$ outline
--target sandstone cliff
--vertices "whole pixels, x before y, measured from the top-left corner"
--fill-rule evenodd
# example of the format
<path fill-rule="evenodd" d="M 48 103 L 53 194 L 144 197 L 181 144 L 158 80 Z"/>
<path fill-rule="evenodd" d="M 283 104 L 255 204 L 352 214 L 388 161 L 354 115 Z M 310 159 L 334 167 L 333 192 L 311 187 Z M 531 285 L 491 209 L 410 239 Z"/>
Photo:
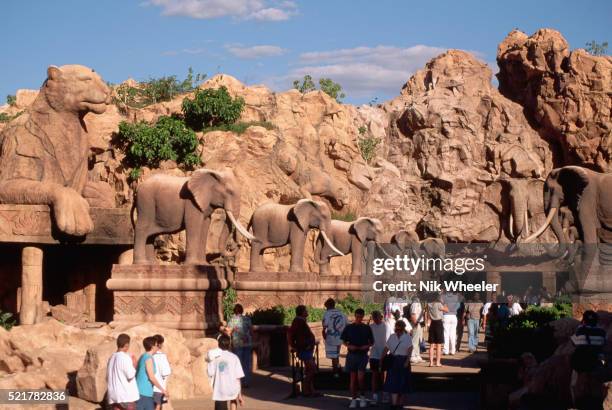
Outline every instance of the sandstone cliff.
<path fill-rule="evenodd" d="M 204 88 L 226 86 L 231 94 L 241 96 L 247 102 L 240 121 L 263 121 L 273 124 L 272 130 L 254 125 L 241 135 L 219 131 L 200 134 L 202 161 L 207 168 L 233 167 L 243 187 L 241 221 L 246 224 L 253 210 L 266 201 L 292 203 L 308 194 L 329 202 L 337 219 L 353 214 L 381 218 L 387 239 L 399 229 L 417 229 L 421 236 L 436 236 L 452 242 L 512 240 L 525 232 L 527 218 L 532 227 L 544 220 L 541 202 L 542 180 L 552 168 L 571 163 L 609 170 L 611 57 L 594 57 L 582 50 L 570 51 L 567 42 L 554 30 L 540 30 L 531 37 L 514 30 L 498 47 L 499 91 L 492 83 L 492 69 L 469 53 L 453 49 L 435 58 L 408 80 L 397 98 L 377 106 L 340 104 L 320 91 L 302 94 L 295 90 L 276 93 L 263 86 L 246 86 L 229 75 L 217 75 L 200 86 Z M 172 100 L 122 114 L 113 106 L 103 115 L 86 117 L 92 148 L 90 178 L 108 182 L 116 191 L 116 206 L 129 206 L 133 195 L 122 160 L 124 155 L 110 143 L 120 121 L 154 120 L 160 116 L 179 112 L 184 95 Z M 182 234 L 158 240 L 161 260 L 172 262 L 180 259 L 184 243 Z M 288 268 L 288 249 L 270 250 L 266 261 L 268 269 L 281 270 Z M 358 144 L 360 137 L 381 140 L 369 162 L 364 160 Z M 36 92 L 19 91 L 16 106 L 0 109 L 12 115 L 27 106 Z M 341 275 L 349 272 L 350 256 L 332 260 L 332 271 Z M 236 263 L 240 270 L 248 269 L 248 247 L 242 246 Z M 158 170 L 145 170 L 143 177 L 152 172 L 184 173 L 169 161 Z M 312 259 L 312 236 L 307 246 L 306 269 L 316 272 Z M 220 212 L 213 224 L 210 236 L 214 236 L 219 228 Z M 209 252 L 217 252 L 215 240 L 209 240 Z M 515 216 L 511 230 L 508 217 L 511 213 Z M 525 209 L 515 209 L 522 202 Z"/>
<path fill-rule="evenodd" d="M 512 31 L 498 47 L 497 59 L 500 70 L 498 75 L 500 90 L 505 96 L 523 105 L 527 116 L 536 131 L 555 144 L 556 163 L 583 165 L 603 171 L 610 171 L 611 140 L 612 132 L 610 119 L 612 107 L 612 56 L 594 56 L 582 49 L 571 50 L 567 42 L 558 31 L 543 28 L 530 37 L 519 31 Z"/>

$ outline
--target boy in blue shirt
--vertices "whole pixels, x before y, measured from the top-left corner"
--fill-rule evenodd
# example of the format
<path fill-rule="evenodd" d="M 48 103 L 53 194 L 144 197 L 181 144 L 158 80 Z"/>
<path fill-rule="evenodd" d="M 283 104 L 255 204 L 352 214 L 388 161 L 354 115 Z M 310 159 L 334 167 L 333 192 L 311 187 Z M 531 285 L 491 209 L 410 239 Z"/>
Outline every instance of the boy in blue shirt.
<path fill-rule="evenodd" d="M 166 397 L 170 397 L 168 393 L 157 380 L 155 376 L 155 364 L 152 355 L 155 354 L 158 349 L 155 337 L 146 337 L 143 341 L 144 352 L 139 359 L 137 365 L 136 380 L 140 396 L 136 406 L 137 410 L 155 410 L 153 386 L 157 387 Z"/>

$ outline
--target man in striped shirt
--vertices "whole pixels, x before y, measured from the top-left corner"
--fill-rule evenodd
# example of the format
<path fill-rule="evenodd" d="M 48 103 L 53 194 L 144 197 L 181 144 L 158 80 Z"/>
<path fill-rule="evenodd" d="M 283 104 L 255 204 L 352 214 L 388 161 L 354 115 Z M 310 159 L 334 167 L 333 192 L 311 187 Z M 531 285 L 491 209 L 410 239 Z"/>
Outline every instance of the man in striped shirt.
<path fill-rule="evenodd" d="M 577 404 L 576 389 L 580 373 L 588 373 L 595 372 L 603 367 L 603 351 L 606 341 L 606 331 L 602 328 L 597 326 L 598 322 L 598 316 L 596 312 L 589 310 L 584 312 L 581 324 L 576 330 L 575 334 L 571 337 L 575 350 L 571 357 L 571 363 L 572 371 L 570 385 L 570 391 L 574 404 Z M 582 396 L 579 400 L 585 400 Z M 595 397 L 595 402 L 599 399 Z M 594 399 L 589 397 L 587 400 Z"/>
<path fill-rule="evenodd" d="M 584 312 L 582 322 L 571 339 L 576 348 L 574 355 L 580 357 L 581 361 L 586 361 L 591 363 L 575 363 L 579 366 L 573 366 L 578 371 L 587 371 L 600 360 L 606 340 L 606 331 L 602 328 L 597 326 L 598 320 L 598 316 L 596 312 L 589 310 Z"/>

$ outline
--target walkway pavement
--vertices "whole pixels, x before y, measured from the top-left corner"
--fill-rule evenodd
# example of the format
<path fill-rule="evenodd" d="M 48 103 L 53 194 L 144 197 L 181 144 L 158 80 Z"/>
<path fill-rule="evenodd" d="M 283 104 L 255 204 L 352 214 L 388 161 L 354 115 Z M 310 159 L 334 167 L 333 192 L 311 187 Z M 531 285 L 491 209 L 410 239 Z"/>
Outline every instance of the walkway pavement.
<path fill-rule="evenodd" d="M 415 391 L 408 395 L 404 409 L 423 410 L 466 410 L 479 408 L 479 386 L 474 383 L 480 370 L 480 362 L 488 360 L 484 347 L 484 334 L 479 334 L 479 351 L 474 354 L 467 353 L 467 329 L 463 336 L 462 350 L 453 356 L 444 356 L 442 360 L 443 367 L 429 367 L 427 353 L 423 353 L 422 357 L 425 361 L 412 367 Z M 253 375 L 251 386 L 243 391 L 246 403 L 242 409 L 265 410 L 294 410 L 311 409 L 324 410 L 347 409 L 350 397 L 348 389 L 338 390 L 322 389 L 323 397 L 313 398 L 288 398 L 291 392 L 290 367 L 261 369 L 256 370 Z M 211 398 L 195 398 L 194 399 L 171 401 L 174 410 L 214 409 Z M 320 372 L 327 372 L 331 371 L 331 361 L 325 358 L 325 353 L 323 349 L 319 352 L 320 360 Z M 344 363 L 345 348 L 342 349 L 340 362 Z"/>
<path fill-rule="evenodd" d="M 442 361 L 444 366 L 440 368 L 429 368 L 426 363 L 413 366 L 413 374 L 420 379 L 418 390 L 408 395 L 406 409 L 437 409 L 454 410 L 473 409 L 479 407 L 479 392 L 477 388 L 471 388 L 467 391 L 457 391 L 463 389 L 456 385 L 455 381 L 463 376 L 476 375 L 479 370 L 478 361 L 486 359 L 486 354 L 482 351 L 472 355 L 465 352 L 459 352 L 454 356 L 445 356 Z M 251 387 L 244 390 L 245 402 L 244 409 L 262 410 L 337 409 L 347 409 L 349 402 L 349 394 L 347 390 L 322 390 L 323 397 L 315 398 L 288 398 L 291 391 L 291 380 L 288 368 L 274 368 L 254 371 Z M 210 399 L 196 399 L 173 401 L 172 406 L 176 410 L 214 409 Z M 329 363 L 325 360 L 321 361 L 321 371 L 329 370 Z"/>

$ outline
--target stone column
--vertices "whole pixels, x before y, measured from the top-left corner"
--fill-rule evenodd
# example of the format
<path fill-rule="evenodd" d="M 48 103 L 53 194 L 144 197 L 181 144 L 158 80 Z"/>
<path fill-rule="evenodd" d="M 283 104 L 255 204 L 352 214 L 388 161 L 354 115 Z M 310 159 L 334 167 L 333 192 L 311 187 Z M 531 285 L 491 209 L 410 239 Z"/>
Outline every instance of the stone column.
<path fill-rule="evenodd" d="M 25 246 L 22 251 L 22 263 L 21 306 L 19 314 L 20 325 L 30 325 L 36 323 L 39 318 L 39 310 L 42 303 L 43 278 L 42 276 L 43 252 L 41 248 L 33 246 Z"/>
<path fill-rule="evenodd" d="M 95 322 L 96 316 L 96 284 L 90 284 L 84 288 L 84 292 L 86 303 L 86 310 L 90 322 Z"/>

